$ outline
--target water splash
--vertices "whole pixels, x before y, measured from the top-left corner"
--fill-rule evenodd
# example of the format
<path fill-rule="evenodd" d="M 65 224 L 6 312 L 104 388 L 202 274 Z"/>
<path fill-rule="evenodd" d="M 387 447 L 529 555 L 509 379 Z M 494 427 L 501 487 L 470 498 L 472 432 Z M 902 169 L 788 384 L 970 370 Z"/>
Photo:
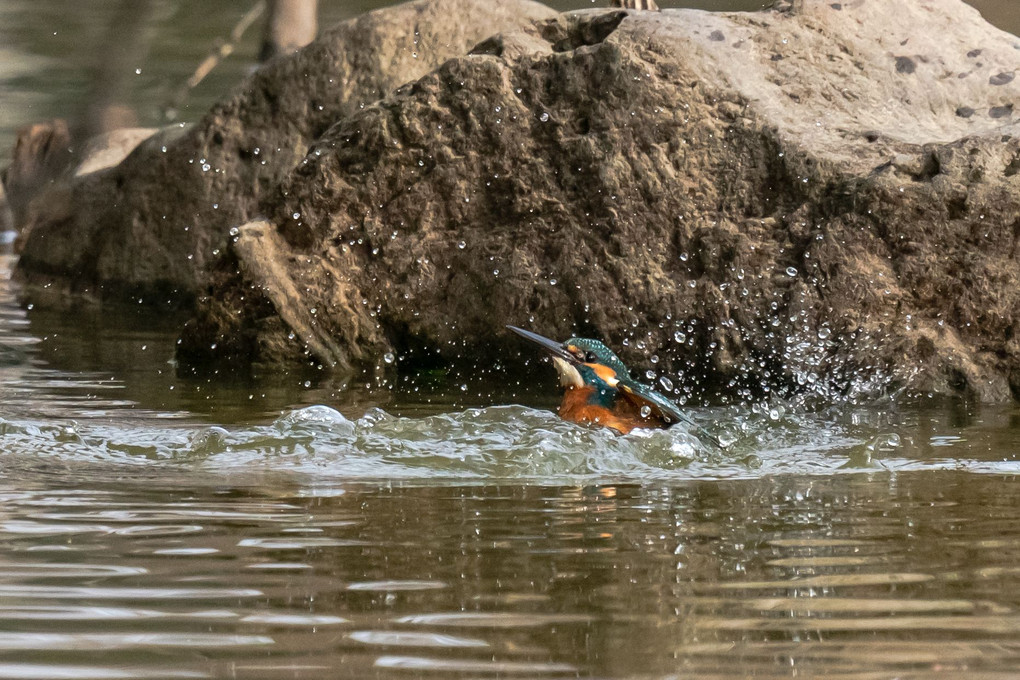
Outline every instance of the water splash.
<path fill-rule="evenodd" d="M 160 468 L 167 466 L 218 472 L 280 472 L 323 479 L 484 482 L 507 480 L 577 483 L 585 481 L 717 478 L 752 478 L 776 474 L 825 474 L 848 471 L 963 468 L 977 472 L 1020 472 L 1014 455 L 1016 434 L 1005 421 L 1001 430 L 985 425 L 976 436 L 960 436 L 957 423 L 933 424 L 931 411 L 885 411 L 836 407 L 809 413 L 784 409 L 781 405 L 692 410 L 695 425 L 724 443 L 724 449 L 699 436 L 700 430 L 680 424 L 669 430 L 638 430 L 624 437 L 603 429 L 589 429 L 565 422 L 550 412 L 516 405 L 481 408 L 416 417 L 398 417 L 376 408 L 353 420 L 328 406 L 319 405 L 290 411 L 268 424 L 233 427 L 179 424 L 26 421 L 0 419 L 0 447 L 10 465 L 95 463 Z"/>

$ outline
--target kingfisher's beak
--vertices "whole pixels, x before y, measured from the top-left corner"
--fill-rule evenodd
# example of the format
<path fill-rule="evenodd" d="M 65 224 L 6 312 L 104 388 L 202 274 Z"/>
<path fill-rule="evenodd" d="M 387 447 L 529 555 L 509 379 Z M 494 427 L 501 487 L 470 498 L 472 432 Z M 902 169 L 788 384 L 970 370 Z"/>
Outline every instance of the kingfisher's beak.
<path fill-rule="evenodd" d="M 542 347 L 550 353 L 554 358 L 558 358 L 567 362 L 571 365 L 576 365 L 581 362 L 570 352 L 565 348 L 563 344 L 540 335 L 511 325 L 505 327 L 526 339 Z"/>

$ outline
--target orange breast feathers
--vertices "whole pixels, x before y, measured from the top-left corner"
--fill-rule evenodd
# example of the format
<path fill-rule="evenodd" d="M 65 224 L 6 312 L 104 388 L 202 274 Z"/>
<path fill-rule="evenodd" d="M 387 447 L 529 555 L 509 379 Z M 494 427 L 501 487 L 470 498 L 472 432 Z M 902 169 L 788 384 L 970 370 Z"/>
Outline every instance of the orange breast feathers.
<path fill-rule="evenodd" d="M 558 412 L 559 416 L 565 420 L 581 424 L 608 427 L 613 429 L 622 434 L 626 434 L 639 425 L 640 417 L 636 410 L 633 414 L 623 413 L 618 413 L 599 405 L 589 403 L 589 398 L 597 388 L 586 386 L 581 388 L 573 387 L 567 389 Z"/>

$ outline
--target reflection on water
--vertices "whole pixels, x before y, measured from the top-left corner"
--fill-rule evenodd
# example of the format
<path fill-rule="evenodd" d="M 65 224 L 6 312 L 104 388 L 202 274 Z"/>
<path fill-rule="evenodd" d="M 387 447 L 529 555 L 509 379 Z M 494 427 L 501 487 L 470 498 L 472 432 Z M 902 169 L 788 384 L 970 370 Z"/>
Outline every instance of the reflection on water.
<path fill-rule="evenodd" d="M 1012 478 L 940 472 L 888 473 L 821 478 L 773 477 L 754 480 L 654 485 L 407 487 L 342 483 L 297 483 L 286 476 L 268 476 L 255 484 L 179 471 L 163 483 L 122 472 L 116 484 L 47 474 L 5 474 L 0 482 L 0 626 L 0 677 L 150 678 L 157 677 L 311 678 L 334 677 L 720 677 L 927 677 L 947 673 L 990 678 L 1012 678 L 1020 658 L 1020 501 Z"/>

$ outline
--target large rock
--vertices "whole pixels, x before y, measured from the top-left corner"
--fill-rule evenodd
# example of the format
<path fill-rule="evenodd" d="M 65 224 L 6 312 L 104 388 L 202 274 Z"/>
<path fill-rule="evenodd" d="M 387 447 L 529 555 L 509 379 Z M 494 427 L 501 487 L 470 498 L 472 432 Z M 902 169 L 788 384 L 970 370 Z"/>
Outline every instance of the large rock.
<path fill-rule="evenodd" d="M 488 367 L 510 353 L 501 325 L 510 321 L 553 336 L 594 335 L 621 349 L 625 360 L 670 375 L 687 392 L 714 387 L 738 394 L 775 387 L 855 394 L 903 388 L 1003 400 L 1020 392 L 1020 296 L 1017 240 L 1020 233 L 1020 146 L 1017 117 L 1020 40 L 991 27 L 959 0 L 911 0 L 899 3 L 802 1 L 786 11 L 748 14 L 594 11 L 565 15 L 496 36 L 376 102 L 399 78 L 365 87 L 341 105 L 320 96 L 338 58 L 285 61 L 257 75 L 247 93 L 214 110 L 201 126 L 160 155 L 153 141 L 78 196 L 109 207 L 100 225 L 76 224 L 77 233 L 37 226 L 26 248 L 25 271 L 77 276 L 76 267 L 46 259 L 70 232 L 92 266 L 80 280 L 155 290 L 163 279 L 175 295 L 196 290 L 212 267 L 212 285 L 182 337 L 179 356 L 187 364 L 287 364 L 308 360 L 350 372 L 388 363 L 390 352 L 406 365 L 457 358 Z M 354 47 L 361 31 L 348 28 L 347 49 Z M 296 139 L 312 143 L 299 161 Z M 223 254 L 224 234 L 238 228 Z"/>
<path fill-rule="evenodd" d="M 326 131 L 283 184 L 278 199 L 262 203 L 268 220 L 244 225 L 182 340 L 181 357 L 188 362 L 287 363 L 311 355 L 322 364 L 348 370 L 380 365 L 391 351 L 406 365 L 446 356 L 489 363 L 508 350 L 491 345 L 507 321 L 557 337 L 598 335 L 621 350 L 625 359 L 683 379 L 682 390 L 713 386 L 739 394 L 779 386 L 854 395 L 901 388 L 1006 400 L 1020 392 L 1020 296 L 1017 240 L 1020 233 L 1020 143 L 1014 107 L 1020 94 L 1020 40 L 993 28 L 959 0 L 836 3 L 806 0 L 783 12 L 746 14 L 582 12 L 495 37 Z"/>
<path fill-rule="evenodd" d="M 420 77 L 494 33 L 556 14 L 545 6 L 525 0 L 424 0 L 371 13 L 336 26 L 299 54 L 271 62 L 250 77 L 233 96 L 214 107 L 199 124 L 187 130 L 169 130 L 150 138 L 114 169 L 82 176 L 36 198 L 33 209 L 26 208 L 18 226 L 26 235 L 18 273 L 30 283 L 53 290 L 89 294 L 106 299 L 141 299 L 157 304 L 189 304 L 206 283 L 208 267 L 226 247 L 229 230 L 260 213 L 260 202 L 275 199 L 280 180 L 307 154 L 308 146 L 330 127 L 405 82 Z"/>

